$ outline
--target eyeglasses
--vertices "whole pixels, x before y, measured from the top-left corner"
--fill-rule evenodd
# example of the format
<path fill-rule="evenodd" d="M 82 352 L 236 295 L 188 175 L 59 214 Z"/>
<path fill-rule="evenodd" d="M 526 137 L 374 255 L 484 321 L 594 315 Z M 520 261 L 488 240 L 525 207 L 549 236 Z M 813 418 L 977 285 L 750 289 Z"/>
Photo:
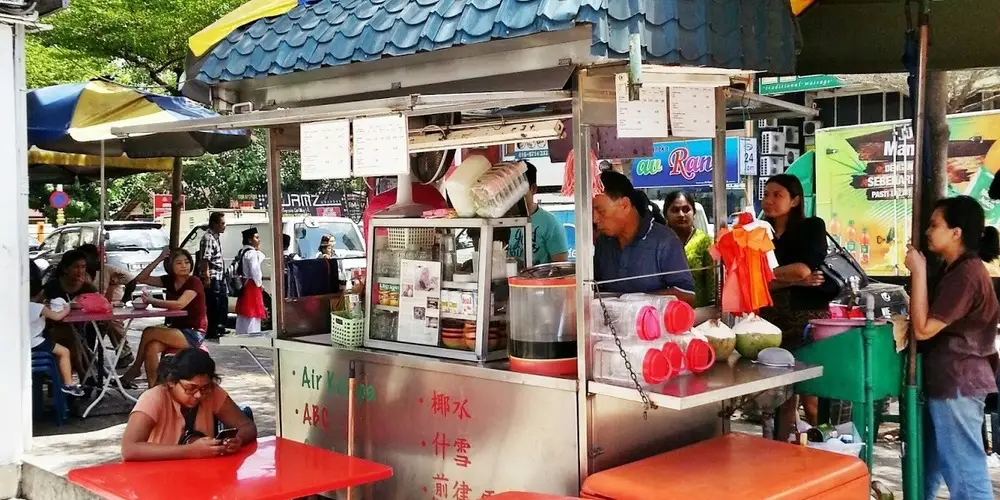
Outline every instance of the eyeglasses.
<path fill-rule="evenodd" d="M 187 395 L 192 396 L 199 393 L 204 394 L 210 393 L 214 387 L 214 382 L 199 386 L 192 383 L 187 383 L 183 381 L 179 381 L 178 383 L 182 388 Z"/>

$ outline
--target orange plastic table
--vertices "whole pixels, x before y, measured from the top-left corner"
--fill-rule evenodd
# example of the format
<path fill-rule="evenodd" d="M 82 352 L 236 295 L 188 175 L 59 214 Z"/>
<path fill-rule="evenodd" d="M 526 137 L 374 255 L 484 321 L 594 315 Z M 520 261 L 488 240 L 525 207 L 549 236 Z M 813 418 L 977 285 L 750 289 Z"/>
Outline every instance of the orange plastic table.
<path fill-rule="evenodd" d="M 126 462 L 72 470 L 67 474 L 70 481 L 108 499 L 176 500 L 215 499 L 262 500 L 283 500 L 361 485 L 389 478 L 393 475 L 390 467 L 369 461 L 339 454 L 319 448 L 280 438 L 271 437 L 259 440 L 256 445 L 248 445 L 237 454 L 218 458 L 152 462 Z"/>
<path fill-rule="evenodd" d="M 591 475 L 584 481 L 581 497 L 588 499 L 638 500 L 669 499 L 715 499 L 734 498 L 760 500 L 854 500 L 869 498 L 869 481 L 867 467 L 861 459 L 741 434 L 729 434 Z"/>

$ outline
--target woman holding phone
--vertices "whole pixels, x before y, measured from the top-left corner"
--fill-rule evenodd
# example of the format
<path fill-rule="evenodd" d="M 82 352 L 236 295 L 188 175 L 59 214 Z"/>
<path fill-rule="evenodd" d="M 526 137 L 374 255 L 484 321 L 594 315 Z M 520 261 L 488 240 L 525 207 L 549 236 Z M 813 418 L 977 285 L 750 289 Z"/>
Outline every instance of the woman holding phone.
<path fill-rule="evenodd" d="M 253 421 L 234 403 L 225 390 L 220 387 L 215 365 L 208 353 L 196 348 L 188 348 L 165 358 L 158 367 L 161 384 L 144 392 L 130 414 L 121 444 L 121 453 L 124 461 L 147 461 L 204 458 L 235 453 L 243 446 L 256 440 L 257 429 Z M 215 436 L 215 420 L 221 421 L 224 426 L 236 431 L 228 435 Z"/>

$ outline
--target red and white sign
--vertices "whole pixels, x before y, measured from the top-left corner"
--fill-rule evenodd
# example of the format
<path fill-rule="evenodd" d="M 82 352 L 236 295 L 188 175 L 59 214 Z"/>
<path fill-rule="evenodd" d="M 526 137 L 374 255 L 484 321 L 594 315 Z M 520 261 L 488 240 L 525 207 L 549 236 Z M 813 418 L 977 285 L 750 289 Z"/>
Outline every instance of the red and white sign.
<path fill-rule="evenodd" d="M 153 215 L 155 219 L 171 214 L 172 204 L 172 194 L 153 194 Z M 184 210 L 184 203 L 185 197 L 181 196 L 181 210 Z"/>

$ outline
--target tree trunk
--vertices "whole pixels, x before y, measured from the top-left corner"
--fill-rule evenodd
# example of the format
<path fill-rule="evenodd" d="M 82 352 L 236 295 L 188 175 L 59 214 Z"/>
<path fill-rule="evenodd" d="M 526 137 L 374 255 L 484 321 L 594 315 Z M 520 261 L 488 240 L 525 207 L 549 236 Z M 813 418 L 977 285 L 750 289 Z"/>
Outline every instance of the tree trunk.
<path fill-rule="evenodd" d="M 948 151 L 950 132 L 946 118 L 949 101 L 949 76 L 947 72 L 937 71 L 930 71 L 927 76 L 925 120 L 929 135 L 929 152 L 928 163 L 931 167 L 930 178 L 925 180 L 922 199 L 922 222 L 921 227 L 925 229 L 929 226 L 929 221 L 934 203 L 945 196 L 948 179 L 947 167 Z"/>

